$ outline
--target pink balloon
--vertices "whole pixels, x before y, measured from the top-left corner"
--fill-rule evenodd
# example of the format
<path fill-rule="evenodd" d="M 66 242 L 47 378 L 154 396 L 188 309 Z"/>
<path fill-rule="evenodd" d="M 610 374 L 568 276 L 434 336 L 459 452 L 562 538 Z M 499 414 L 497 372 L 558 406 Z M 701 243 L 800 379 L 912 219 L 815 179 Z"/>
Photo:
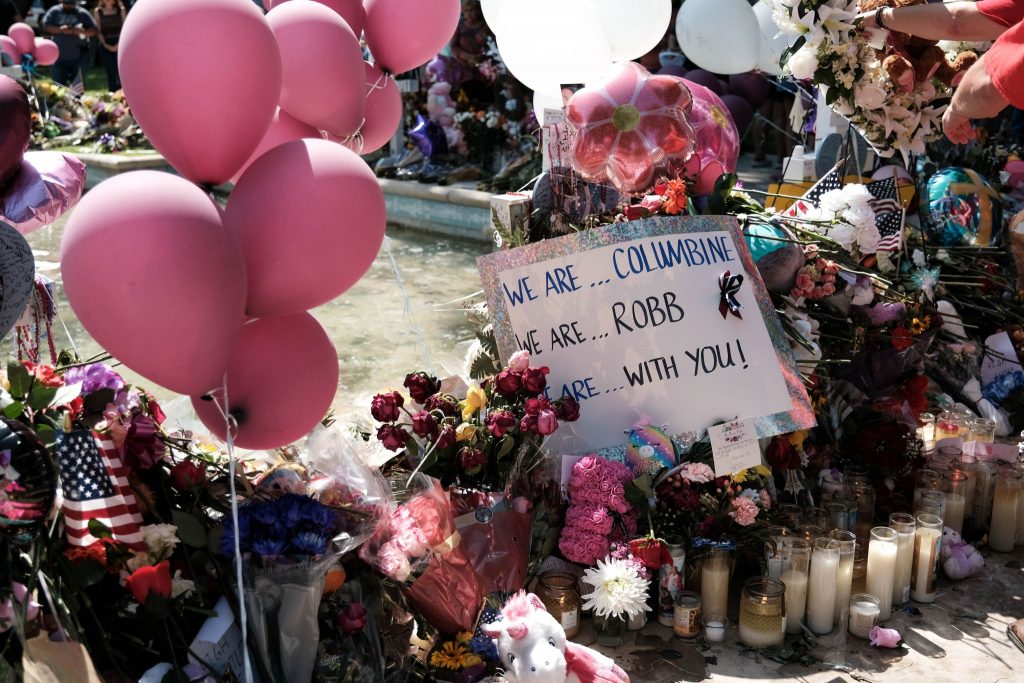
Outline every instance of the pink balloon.
<path fill-rule="evenodd" d="M 67 298 L 86 330 L 117 359 L 151 381 L 173 391 L 190 395 L 201 395 L 221 385 L 243 322 L 246 285 L 244 261 L 234 237 L 224 229 L 217 205 L 206 193 L 186 180 L 169 173 L 139 170 L 110 178 L 88 193 L 70 216 L 63 235 L 61 266 Z"/>
<path fill-rule="evenodd" d="M 378 150 L 388 143 L 402 122 L 403 112 L 403 103 L 401 94 L 392 77 L 386 75 L 376 66 L 365 63 L 367 89 L 365 119 L 361 132 L 363 143 L 361 152 L 365 154 Z"/>
<path fill-rule="evenodd" d="M 85 165 L 74 155 L 48 151 L 25 152 L 18 172 L 13 179 L 0 193 L 0 218 L 10 224 L 24 235 L 50 224 L 78 203 L 83 193 L 87 174 Z"/>
<path fill-rule="evenodd" d="M 35 34 L 33 29 L 27 23 L 19 22 L 11 25 L 7 33 L 14 41 L 17 46 L 19 53 L 33 54 L 35 46 Z"/>
<path fill-rule="evenodd" d="M 156 149 L 186 178 L 202 185 L 215 185 L 229 180 L 246 162 L 263 137 L 276 109 L 281 87 L 281 57 L 274 36 L 261 12 L 251 0 L 177 0 L 165 2 L 152 1 L 138 3 L 128 15 L 120 38 L 118 59 L 122 83 L 133 114 Z"/>
<path fill-rule="evenodd" d="M 728 172 L 734 172 L 737 167 L 738 157 L 740 153 L 740 135 L 728 108 L 721 98 L 708 88 L 698 84 L 683 80 L 691 94 L 693 102 L 692 109 L 687 115 L 687 119 L 695 131 L 697 141 L 694 156 L 700 160 L 702 168 L 712 162 L 718 162 Z"/>
<path fill-rule="evenodd" d="M 241 177 L 230 198 L 225 213 L 225 225 L 238 236 L 246 261 L 249 285 L 247 312 L 255 317 L 269 317 L 302 312 L 334 299 L 355 284 L 372 264 L 382 244 L 386 222 L 384 198 L 376 177 L 360 157 L 343 146 L 321 139 L 302 139 L 278 146 L 257 159 Z"/>
<path fill-rule="evenodd" d="M 752 124 L 755 112 L 754 110 L 746 100 L 738 95 L 727 94 L 722 97 L 722 101 L 728 109 L 739 131 L 745 131 Z"/>
<path fill-rule="evenodd" d="M 56 62 L 59 56 L 59 47 L 53 40 L 38 38 L 35 41 L 35 49 L 34 54 L 37 64 L 43 66 L 49 66 Z"/>
<path fill-rule="evenodd" d="M 236 184 L 243 173 L 255 160 L 270 150 L 284 143 L 303 138 L 317 138 L 321 136 L 317 130 L 305 124 L 286 113 L 278 109 L 264 137 L 250 158 L 245 163 L 240 171 L 230 180 Z"/>
<path fill-rule="evenodd" d="M 293 0 L 277 6 L 268 13 L 266 18 L 276 38 L 280 50 L 282 66 L 281 109 L 308 125 L 341 137 L 351 135 L 358 131 L 363 122 L 365 102 L 365 72 L 359 43 L 349 26 L 338 14 L 322 4 L 308 0 Z"/>
<path fill-rule="evenodd" d="M 234 443 L 243 448 L 258 450 L 272 449 L 288 445 L 310 432 L 327 414 L 335 396 L 339 379 L 339 363 L 336 350 L 324 329 L 310 314 L 304 312 L 292 316 L 255 320 L 244 325 L 227 370 L 227 410 L 238 424 Z M 226 421 L 221 411 L 225 406 L 194 396 L 191 402 L 201 421 L 220 438 L 226 438 Z"/>
<path fill-rule="evenodd" d="M 330 8 L 342 17 L 350 27 L 357 38 L 361 35 L 364 29 L 366 18 L 366 13 L 361 0 L 312 0 Z M 269 0 L 265 3 L 269 10 L 291 0 L 273 0 L 271 3 Z"/>
<path fill-rule="evenodd" d="M 8 36 L 4 35 L 0 35 L 0 49 L 6 54 L 11 57 L 16 66 L 21 63 L 21 55 L 14 40 Z"/>
<path fill-rule="evenodd" d="M 429 2 L 402 0 L 365 0 L 366 18 L 365 37 L 376 64 L 389 74 L 398 74 L 422 65 L 443 49 L 454 34 L 458 25 L 461 9 L 460 0 L 433 0 Z"/>

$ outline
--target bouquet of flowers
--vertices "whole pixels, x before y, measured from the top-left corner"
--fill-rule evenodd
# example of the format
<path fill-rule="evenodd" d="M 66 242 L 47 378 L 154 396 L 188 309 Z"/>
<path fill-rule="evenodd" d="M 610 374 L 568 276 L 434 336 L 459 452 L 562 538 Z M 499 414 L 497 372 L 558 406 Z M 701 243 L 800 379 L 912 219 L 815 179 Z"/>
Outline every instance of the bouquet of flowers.
<path fill-rule="evenodd" d="M 540 458 L 543 438 L 555 432 L 561 423 L 579 419 L 579 403 L 571 397 L 550 400 L 546 380 L 549 368 L 531 365 L 530 353 L 522 351 L 513 355 L 508 366 L 479 385 L 469 387 L 463 400 L 442 392 L 440 380 L 423 372 L 409 373 L 404 382 L 414 406 L 407 408 L 405 397 L 398 391 L 375 395 L 370 412 L 380 424 L 376 433 L 377 439 L 391 451 L 404 451 L 417 470 L 440 480 L 445 487 L 455 484 L 463 487 L 502 492 L 507 490 L 515 471 L 528 471 Z"/>
<path fill-rule="evenodd" d="M 633 479 L 631 469 L 625 464 L 608 460 L 596 455 L 588 455 L 579 460 L 573 467 L 569 486 L 570 504 L 566 514 L 565 523 L 559 542 L 559 548 L 566 559 L 580 564 L 591 565 L 608 554 L 612 542 L 629 538 L 637 533 L 637 514 L 626 497 L 626 484 Z"/>

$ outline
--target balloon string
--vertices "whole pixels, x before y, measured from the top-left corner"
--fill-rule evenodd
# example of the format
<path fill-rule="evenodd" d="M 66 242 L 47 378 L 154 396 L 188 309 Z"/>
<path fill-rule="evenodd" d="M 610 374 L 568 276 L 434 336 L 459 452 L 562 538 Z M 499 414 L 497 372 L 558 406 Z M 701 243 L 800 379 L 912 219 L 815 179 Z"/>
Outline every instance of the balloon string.
<path fill-rule="evenodd" d="M 432 371 L 434 366 L 430 361 L 430 356 L 423 332 L 416 322 L 413 312 L 411 300 L 405 285 L 392 249 L 391 237 L 384 236 L 384 247 L 389 258 L 395 280 L 404 300 L 404 310 L 403 315 L 410 330 L 416 338 L 416 344 L 421 356 L 421 361 L 426 369 Z"/>
<path fill-rule="evenodd" d="M 243 654 L 244 680 L 249 683 L 253 680 L 247 640 L 247 615 L 240 543 L 239 514 L 236 487 L 236 460 L 234 452 L 234 441 L 238 423 L 228 410 L 227 374 L 225 375 L 222 388 L 210 392 L 209 396 L 225 420 L 226 430 L 226 444 L 229 463 L 231 510 L 234 538 L 234 552 L 235 576 L 238 587 L 239 599 L 239 616 Z M 222 394 L 223 406 L 218 401 L 218 393 Z"/>
<path fill-rule="evenodd" d="M 47 296 L 51 309 L 57 311 L 57 317 L 60 321 L 63 329 L 68 339 L 70 345 L 76 356 L 80 355 L 79 354 L 78 348 L 62 315 L 60 313 L 58 305 L 55 299 L 50 294 L 50 293 L 45 286 L 39 289 Z"/>

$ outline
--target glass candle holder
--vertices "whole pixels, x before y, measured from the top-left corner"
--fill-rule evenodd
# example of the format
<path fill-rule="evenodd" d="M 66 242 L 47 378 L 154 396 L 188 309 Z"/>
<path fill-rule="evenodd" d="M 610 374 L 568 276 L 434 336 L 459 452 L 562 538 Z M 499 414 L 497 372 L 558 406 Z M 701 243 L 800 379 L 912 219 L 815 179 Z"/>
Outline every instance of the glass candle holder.
<path fill-rule="evenodd" d="M 758 577 L 747 580 L 743 587 L 740 600 L 739 621 L 739 640 L 749 647 L 760 648 L 783 644 L 786 628 L 786 606 L 785 601 L 786 587 L 781 581 L 767 577 Z"/>
<path fill-rule="evenodd" d="M 831 529 L 850 530 L 851 508 L 855 511 L 855 502 L 846 500 L 834 500 L 826 505 L 826 509 L 828 512 L 828 527 Z"/>
<path fill-rule="evenodd" d="M 783 568 L 780 579 L 786 587 L 785 600 L 787 620 L 786 627 L 786 633 L 800 633 L 805 614 L 811 552 L 811 544 L 805 539 L 787 539 L 783 555 Z"/>
<path fill-rule="evenodd" d="M 936 514 L 941 517 L 945 516 L 946 500 L 946 496 L 944 491 L 925 491 L 921 494 L 919 502 L 914 511 L 915 515 L 921 512 L 927 511 L 932 514 Z"/>
<path fill-rule="evenodd" d="M 855 491 L 858 512 L 857 523 L 854 529 L 855 534 L 859 542 L 866 543 L 873 523 L 874 517 L 876 498 L 876 494 L 873 485 L 858 485 Z"/>
<path fill-rule="evenodd" d="M 804 524 L 820 527 L 826 529 L 830 529 L 830 519 L 828 511 L 822 507 L 805 508 L 804 515 Z"/>
<path fill-rule="evenodd" d="M 848 608 L 848 604 L 852 590 L 853 578 L 857 544 L 855 535 L 852 531 L 835 529 L 829 533 L 829 537 L 838 542 L 840 547 L 840 561 L 837 569 L 836 584 L 835 619 L 837 623 L 841 620 L 843 611 Z"/>
<path fill-rule="evenodd" d="M 702 622 L 705 641 L 712 643 L 718 643 L 724 640 L 727 627 L 729 622 L 725 615 L 713 614 L 705 614 L 702 618 Z"/>
<path fill-rule="evenodd" d="M 911 592 L 911 597 L 915 602 L 928 603 L 934 602 L 937 593 L 935 585 L 943 525 L 943 521 L 941 517 L 931 514 L 919 514 L 916 519 L 916 529 L 914 559 Z"/>
<path fill-rule="evenodd" d="M 1015 542 L 1016 546 L 1024 545 L 1024 488 L 1022 492 L 1018 493 L 1017 517 L 1016 527 Z M 1016 471 L 1024 476 L 1024 461 L 1020 461 L 1014 466 Z"/>
<path fill-rule="evenodd" d="M 783 569 L 783 560 L 782 545 L 788 539 L 793 538 L 793 533 L 789 528 L 781 526 L 771 526 L 768 530 L 769 539 L 765 544 L 765 555 L 767 571 L 768 576 L 775 578 L 781 576 Z"/>
<path fill-rule="evenodd" d="M 579 634 L 581 623 L 581 607 L 582 601 L 578 590 L 578 581 L 574 575 L 562 572 L 544 572 L 538 578 L 538 583 L 535 593 L 539 597 L 549 613 L 558 621 L 565 631 L 567 639 L 574 637 Z"/>
<path fill-rule="evenodd" d="M 866 592 L 879 597 L 879 622 L 885 622 L 890 618 L 898 552 L 898 535 L 896 531 L 888 527 L 873 527 L 870 532 L 870 540 L 868 548 L 868 558 L 866 582 Z"/>
<path fill-rule="evenodd" d="M 815 539 L 826 535 L 826 531 L 823 527 L 815 525 L 805 524 L 800 527 L 797 535 L 805 540 L 812 543 Z"/>
<path fill-rule="evenodd" d="M 969 440 L 982 443 L 993 443 L 995 439 L 996 424 L 994 420 L 987 418 L 974 418 L 969 423 L 969 427 L 970 433 Z"/>
<path fill-rule="evenodd" d="M 840 543 L 828 537 L 819 537 L 814 540 L 811 558 L 808 584 L 806 622 L 809 629 L 819 635 L 830 633 L 833 627 L 835 608 L 836 582 L 840 557 Z"/>
<path fill-rule="evenodd" d="M 823 507 L 826 507 L 829 502 L 831 502 L 835 494 L 843 490 L 845 486 L 845 478 L 843 474 L 835 470 L 829 470 L 821 475 L 820 485 L 821 489 L 820 502 Z"/>
<path fill-rule="evenodd" d="M 701 599 L 698 593 L 691 591 L 683 591 L 677 595 L 674 607 L 674 617 L 673 630 L 675 635 L 684 639 L 691 639 L 696 637 L 700 634 L 701 620 Z"/>
<path fill-rule="evenodd" d="M 864 593 L 856 593 L 851 598 L 849 608 L 849 618 L 848 631 L 852 636 L 868 640 L 871 629 L 879 623 L 880 601 L 876 596 Z"/>
<path fill-rule="evenodd" d="M 953 470 L 945 476 L 945 493 L 946 501 L 944 521 L 945 525 L 958 533 L 962 533 L 966 506 L 966 491 L 969 481 L 968 477 L 963 471 Z"/>
<path fill-rule="evenodd" d="M 916 536 L 916 521 L 913 515 L 906 513 L 892 513 L 889 518 L 889 527 L 896 531 L 898 548 L 897 561 L 892 600 L 892 605 L 902 605 L 910 601 L 910 589 L 912 576 L 915 540 Z"/>
<path fill-rule="evenodd" d="M 954 467 L 954 471 L 960 471 L 966 476 L 967 480 L 964 490 L 965 500 L 965 519 L 973 519 L 976 493 L 978 488 L 977 481 L 978 460 L 976 456 L 967 454 L 962 454 Z"/>
<path fill-rule="evenodd" d="M 949 453 L 936 452 L 931 458 L 928 463 L 928 468 L 945 474 L 952 470 L 958 459 L 962 454 L 958 449 L 949 449 L 953 451 Z M 938 450 L 948 450 L 944 447 Z"/>
<path fill-rule="evenodd" d="M 935 424 L 935 441 L 938 442 L 944 439 L 951 438 L 956 438 L 960 436 L 960 421 L 958 415 L 951 411 L 944 411 L 937 416 Z"/>
<path fill-rule="evenodd" d="M 802 523 L 802 512 L 799 506 L 792 504 L 781 504 L 777 506 L 777 512 L 780 524 L 785 526 L 792 530 L 796 531 Z"/>
<path fill-rule="evenodd" d="M 934 447 L 935 437 L 935 431 L 936 415 L 929 413 L 921 413 L 918 418 L 920 426 L 917 431 L 917 436 L 923 443 L 925 452 L 931 451 Z"/>
<path fill-rule="evenodd" d="M 989 534 L 989 547 L 993 550 L 999 552 L 1011 552 L 1015 544 L 1017 529 L 1018 503 L 1024 479 L 1023 475 L 1013 467 L 1004 466 L 999 468 L 996 478 Z"/>
<path fill-rule="evenodd" d="M 915 486 L 913 503 L 915 510 L 920 501 L 920 496 L 925 491 L 941 490 L 942 486 L 942 472 L 929 468 L 923 468 L 917 472 L 915 479 Z"/>
<path fill-rule="evenodd" d="M 996 462 L 990 461 L 978 461 L 976 468 L 976 479 L 974 509 L 974 519 L 976 523 L 984 527 L 988 525 L 993 508 L 993 502 L 998 466 Z"/>
<path fill-rule="evenodd" d="M 701 560 L 701 599 L 702 609 L 708 614 L 726 615 L 728 611 L 728 592 L 733 558 L 732 551 L 721 548 L 710 548 Z"/>
<path fill-rule="evenodd" d="M 867 547 L 857 544 L 854 558 L 853 573 L 853 580 L 851 588 L 851 593 L 865 592 L 866 588 Z"/>

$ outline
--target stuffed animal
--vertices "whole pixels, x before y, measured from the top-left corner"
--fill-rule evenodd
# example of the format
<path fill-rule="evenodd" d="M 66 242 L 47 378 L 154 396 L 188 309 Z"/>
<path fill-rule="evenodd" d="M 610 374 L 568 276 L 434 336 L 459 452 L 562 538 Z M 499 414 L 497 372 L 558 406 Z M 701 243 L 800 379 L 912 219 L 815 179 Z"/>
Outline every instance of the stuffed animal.
<path fill-rule="evenodd" d="M 510 683 L 629 683 L 629 676 L 610 659 L 591 649 L 566 640 L 564 629 L 554 617 L 548 613 L 542 601 L 535 595 L 520 591 L 504 607 L 499 620 L 481 626 L 482 633 L 496 641 L 502 665 L 505 669 L 505 679 Z"/>
<path fill-rule="evenodd" d="M 956 580 L 968 578 L 984 567 L 985 563 L 984 559 L 973 546 L 964 541 L 959 533 L 946 526 L 943 531 L 943 536 L 940 551 L 940 558 L 944 572 L 947 577 Z"/>
<path fill-rule="evenodd" d="M 917 83 L 923 83 L 934 77 L 947 86 L 956 86 L 966 72 L 978 59 L 978 55 L 972 51 L 961 51 L 954 59 L 950 59 L 935 41 L 891 31 L 882 52 L 882 66 L 903 93 L 912 91 Z M 929 0 L 860 0 L 859 7 L 861 12 L 873 12 L 883 7 L 890 7 L 894 8 L 926 4 Z"/>

